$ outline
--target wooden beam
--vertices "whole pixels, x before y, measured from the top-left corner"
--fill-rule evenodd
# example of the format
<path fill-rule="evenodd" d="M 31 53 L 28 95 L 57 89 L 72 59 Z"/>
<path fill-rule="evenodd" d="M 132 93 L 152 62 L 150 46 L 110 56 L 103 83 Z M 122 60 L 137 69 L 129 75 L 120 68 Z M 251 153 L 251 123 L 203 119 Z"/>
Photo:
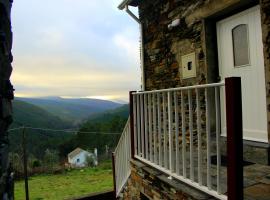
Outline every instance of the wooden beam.
<path fill-rule="evenodd" d="M 227 171 L 227 180 L 228 196 L 228 200 L 243 200 L 243 133 L 242 110 L 242 105 L 241 82 L 241 77 L 231 77 L 225 79 L 226 104 L 226 110 L 227 132 L 227 156 L 228 160 Z"/>
<path fill-rule="evenodd" d="M 116 200 L 117 196 L 115 195 L 117 195 L 116 188 L 116 173 L 115 169 L 116 171 L 115 164 L 115 154 L 113 151 L 112 156 L 112 162 L 113 176 L 114 191 L 114 196 Z"/>

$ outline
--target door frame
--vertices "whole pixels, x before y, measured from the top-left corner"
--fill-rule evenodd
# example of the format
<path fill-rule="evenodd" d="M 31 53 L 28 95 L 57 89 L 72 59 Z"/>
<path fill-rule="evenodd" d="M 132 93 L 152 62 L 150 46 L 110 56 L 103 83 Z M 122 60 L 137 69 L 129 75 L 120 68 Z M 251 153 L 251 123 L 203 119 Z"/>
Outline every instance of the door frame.
<path fill-rule="evenodd" d="M 207 70 L 207 81 L 208 83 L 212 83 L 221 81 L 220 72 L 219 74 L 219 69 L 218 50 L 216 24 L 217 22 L 227 18 L 244 11 L 249 9 L 255 6 L 260 5 L 258 0 L 253 1 L 251 0 L 247 0 L 245 1 L 241 1 L 238 3 L 212 15 L 205 18 L 204 21 L 204 42 L 205 54 Z M 254 143 L 266 143 L 270 144 L 269 137 L 268 135 L 268 142 L 264 141 L 253 141 L 249 140 L 248 142 L 249 144 Z M 215 107 L 214 109 L 211 109 L 211 115 L 214 116 L 215 111 Z M 214 122 L 215 120 L 213 116 L 213 120 L 211 117 L 211 121 Z M 211 96 L 210 99 L 211 101 Z"/>
<path fill-rule="evenodd" d="M 260 129 L 256 130 L 256 127 L 254 130 L 247 127 L 243 127 L 246 134 L 243 135 L 246 140 L 259 142 L 268 143 L 269 142 L 268 138 L 267 121 L 267 113 L 266 98 L 266 94 L 267 93 L 263 92 L 260 95 L 259 99 L 263 100 L 264 98 L 265 102 L 265 105 L 260 105 L 264 107 L 259 108 L 261 114 L 262 111 L 262 115 L 266 117 L 262 130 Z M 247 19 L 242 17 L 249 16 L 249 14 L 254 12 L 258 13 L 260 11 L 260 7 L 261 6 L 257 5 L 255 6 L 228 17 L 217 22 L 217 37 L 218 49 L 222 49 L 224 47 L 225 49 L 225 46 L 221 46 L 220 42 L 224 41 L 219 34 L 219 27 L 231 25 L 229 24 L 233 23 L 234 25 L 235 21 L 233 20 L 239 20 L 245 19 L 243 20 Z M 262 58 L 262 60 L 255 60 L 258 61 L 262 61 L 263 66 L 258 66 L 258 62 L 254 67 L 253 65 L 253 68 L 251 63 L 246 65 L 240 66 L 233 66 L 234 70 L 230 72 L 234 73 L 235 69 L 237 71 L 236 74 L 241 73 L 238 75 L 241 76 L 240 74 L 245 73 L 244 77 L 249 76 L 255 72 L 259 70 L 260 74 L 259 72 L 260 78 L 256 77 L 256 79 L 261 79 L 261 78 L 265 79 L 264 60 L 263 49 L 259 48 L 261 49 L 261 53 L 260 58 Z M 224 71 L 228 73 L 228 71 L 223 68 L 222 69 L 219 67 L 225 67 L 224 66 L 224 64 L 221 66 L 221 60 L 225 60 L 224 59 L 220 53 L 219 51 L 218 53 L 218 57 L 220 60 L 218 60 L 219 64 L 218 65 L 220 70 L 221 71 L 225 72 Z M 226 127 L 222 127 L 222 135 L 226 137 Z M 262 87 L 262 88 L 266 88 L 265 80 L 258 85 Z M 254 58 L 252 62 L 255 62 L 254 54 L 252 55 L 250 54 L 249 56 Z M 248 109 L 248 107 L 244 107 L 246 108 L 243 108 L 243 113 Z M 250 92 L 245 91 L 246 95 L 250 96 Z M 263 67 L 259 69 L 257 69 L 255 67 L 255 71 L 253 70 L 255 66 L 258 67 Z M 251 40 L 254 39 L 257 41 L 258 37 L 254 38 L 250 38 Z M 224 126 L 226 123 L 224 118 L 223 117 L 223 122 L 225 122 Z M 245 120 L 246 125 L 249 124 Z M 253 71 L 251 72 L 247 72 L 251 70 Z M 241 83 L 245 84 L 244 81 Z M 222 72 L 220 72 L 220 77 Z M 223 73 L 223 78 L 225 78 Z M 250 119 L 250 114 L 248 118 Z M 257 34 L 254 31 L 255 35 Z M 244 88 L 244 85 L 241 87 Z M 253 76 L 253 80 L 255 80 L 254 78 Z M 256 49 L 252 49 L 255 50 L 256 52 Z M 226 27 L 225 28 L 227 31 Z M 225 54 L 226 55 L 226 51 Z"/>

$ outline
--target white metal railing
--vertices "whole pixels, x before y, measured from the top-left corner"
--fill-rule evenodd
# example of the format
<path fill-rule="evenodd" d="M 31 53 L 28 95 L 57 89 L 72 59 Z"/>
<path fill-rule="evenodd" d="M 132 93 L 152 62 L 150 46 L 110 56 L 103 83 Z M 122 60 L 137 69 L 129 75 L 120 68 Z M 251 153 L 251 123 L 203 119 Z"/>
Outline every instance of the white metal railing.
<path fill-rule="evenodd" d="M 217 83 L 185 87 L 133 93 L 134 133 L 134 138 L 135 158 L 136 158 L 160 170 L 169 175 L 219 199 L 227 199 L 224 189 L 221 189 L 221 164 L 220 141 L 221 128 L 220 97 L 220 92 L 224 92 L 224 83 Z M 217 164 L 211 163 L 211 157 L 216 156 Z"/>
<path fill-rule="evenodd" d="M 116 196 L 118 196 L 122 190 L 128 179 L 130 175 L 131 171 L 130 167 L 131 151 L 131 144 L 130 123 L 130 119 L 128 119 L 128 120 L 122 134 L 120 138 L 117 146 L 113 154 L 114 158 L 115 183 Z"/>

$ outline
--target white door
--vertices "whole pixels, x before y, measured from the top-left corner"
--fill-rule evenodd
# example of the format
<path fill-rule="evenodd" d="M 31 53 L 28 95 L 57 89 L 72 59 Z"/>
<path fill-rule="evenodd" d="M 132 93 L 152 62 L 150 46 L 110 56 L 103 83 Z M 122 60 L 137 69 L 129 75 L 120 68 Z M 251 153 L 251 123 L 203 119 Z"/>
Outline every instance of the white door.
<path fill-rule="evenodd" d="M 264 142 L 268 142 L 267 129 L 266 95 L 265 86 L 265 77 L 263 55 L 262 33 L 261 29 L 260 8 L 258 5 L 249 9 L 225 19 L 221 21 L 217 22 L 217 38 L 218 46 L 219 68 L 220 75 L 223 81 L 227 77 L 236 76 L 240 76 L 242 84 L 242 101 L 243 117 L 244 139 Z M 226 134 L 226 127 L 225 118 L 223 115 L 222 120 L 222 133 Z M 224 94 L 221 97 L 221 105 L 224 113 L 225 112 L 224 105 Z"/>

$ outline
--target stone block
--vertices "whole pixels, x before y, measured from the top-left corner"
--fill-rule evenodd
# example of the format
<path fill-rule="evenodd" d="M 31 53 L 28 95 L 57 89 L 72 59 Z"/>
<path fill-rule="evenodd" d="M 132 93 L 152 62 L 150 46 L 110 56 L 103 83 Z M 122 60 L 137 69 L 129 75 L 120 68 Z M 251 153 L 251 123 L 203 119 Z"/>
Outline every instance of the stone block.
<path fill-rule="evenodd" d="M 266 184 L 257 184 L 253 186 L 251 186 L 249 187 L 244 190 L 245 196 L 247 196 L 249 198 L 259 200 L 269 200 L 270 194 L 270 185 Z"/>

